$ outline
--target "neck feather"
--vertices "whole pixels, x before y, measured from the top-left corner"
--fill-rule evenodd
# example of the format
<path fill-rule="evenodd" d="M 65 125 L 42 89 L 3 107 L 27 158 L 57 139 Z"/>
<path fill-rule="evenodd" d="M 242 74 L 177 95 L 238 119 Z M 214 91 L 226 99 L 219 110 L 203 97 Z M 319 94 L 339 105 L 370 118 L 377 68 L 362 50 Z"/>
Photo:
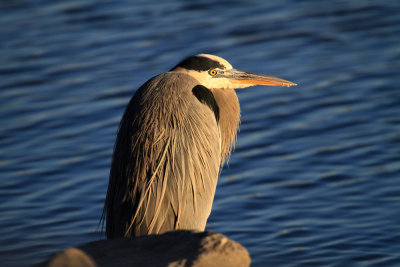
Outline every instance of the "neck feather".
<path fill-rule="evenodd" d="M 229 158 L 232 148 L 233 148 L 240 120 L 240 108 L 238 99 L 236 94 L 233 89 L 211 89 L 214 96 L 218 105 L 220 112 L 220 118 L 219 122 L 221 133 L 221 155 L 224 160 Z"/>

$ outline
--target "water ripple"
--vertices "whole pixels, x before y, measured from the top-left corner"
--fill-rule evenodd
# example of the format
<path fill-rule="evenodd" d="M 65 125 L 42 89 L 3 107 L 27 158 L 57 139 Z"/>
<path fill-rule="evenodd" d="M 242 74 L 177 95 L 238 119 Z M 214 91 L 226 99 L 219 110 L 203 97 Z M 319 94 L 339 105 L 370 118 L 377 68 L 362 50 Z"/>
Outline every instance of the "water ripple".
<path fill-rule="evenodd" d="M 132 94 L 147 79 L 170 68 L 187 55 L 205 52 L 226 57 L 236 68 L 274 75 L 296 82 L 300 85 L 294 88 L 256 87 L 237 91 L 242 107 L 242 122 L 235 151 L 221 175 L 208 229 L 221 232 L 242 243 L 250 250 L 253 266 L 397 266 L 400 261 L 400 182 L 400 95 L 397 84 L 400 61 L 398 1 L 336 1 L 326 2 L 304 1 L 255 1 L 251 4 L 239 1 L 213 1 L 160 3 L 144 1 L 135 2 L 46 1 L 9 1 L 0 3 L 1 41 L 0 64 L 0 174 L 2 178 L 0 188 L 0 258 L 3 266 L 22 266 L 42 260 L 57 250 L 99 239 L 101 235 L 97 230 L 108 181 L 108 174 L 115 136 L 122 113 Z"/>

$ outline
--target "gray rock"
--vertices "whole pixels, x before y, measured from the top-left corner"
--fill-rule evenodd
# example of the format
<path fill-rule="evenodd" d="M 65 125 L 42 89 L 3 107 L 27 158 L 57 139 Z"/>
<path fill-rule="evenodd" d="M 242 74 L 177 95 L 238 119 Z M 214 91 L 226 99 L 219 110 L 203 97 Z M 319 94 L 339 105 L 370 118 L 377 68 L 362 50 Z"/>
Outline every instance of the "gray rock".
<path fill-rule="evenodd" d="M 50 267 L 67 267 L 71 266 L 78 267 L 110 266 L 114 267 L 123 266 L 168 266 L 172 267 L 185 266 L 205 266 L 209 267 L 238 266 L 250 266 L 250 258 L 248 252 L 243 246 L 221 234 L 212 232 L 175 231 L 166 233 L 161 235 L 151 235 L 130 239 L 126 238 L 120 239 L 102 240 L 88 243 L 78 247 L 67 249 L 54 255 L 47 261 L 37 265 L 41 267 L 45 266 Z"/>

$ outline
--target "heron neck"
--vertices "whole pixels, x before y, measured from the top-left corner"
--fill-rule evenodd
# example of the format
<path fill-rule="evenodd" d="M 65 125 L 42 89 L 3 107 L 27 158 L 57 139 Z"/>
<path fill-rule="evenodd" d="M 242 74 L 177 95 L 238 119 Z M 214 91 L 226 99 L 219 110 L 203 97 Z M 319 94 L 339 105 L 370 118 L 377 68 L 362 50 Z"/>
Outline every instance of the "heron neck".
<path fill-rule="evenodd" d="M 232 89 L 211 89 L 211 90 L 218 105 L 220 113 L 220 118 L 219 122 L 221 133 L 221 151 L 223 159 L 228 159 L 232 150 L 236 136 L 240 120 L 240 108 L 238 98 L 234 90 Z"/>

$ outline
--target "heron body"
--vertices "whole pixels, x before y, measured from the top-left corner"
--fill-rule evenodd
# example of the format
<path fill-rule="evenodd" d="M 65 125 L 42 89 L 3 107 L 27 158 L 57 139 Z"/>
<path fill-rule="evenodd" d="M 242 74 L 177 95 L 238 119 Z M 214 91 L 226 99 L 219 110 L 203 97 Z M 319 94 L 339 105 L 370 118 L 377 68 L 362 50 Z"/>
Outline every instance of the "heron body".
<path fill-rule="evenodd" d="M 138 236 L 182 229 L 203 231 L 210 214 L 219 173 L 224 161 L 230 154 L 236 135 L 240 119 L 240 111 L 239 102 L 234 89 L 260 84 L 290 86 L 295 84 L 278 78 L 235 70 L 226 60 L 213 55 L 200 54 L 185 59 L 168 72 L 155 76 L 140 87 L 130 101 L 122 118 L 115 145 L 106 199 L 104 207 L 104 215 L 106 219 L 106 232 L 108 238 Z"/>

